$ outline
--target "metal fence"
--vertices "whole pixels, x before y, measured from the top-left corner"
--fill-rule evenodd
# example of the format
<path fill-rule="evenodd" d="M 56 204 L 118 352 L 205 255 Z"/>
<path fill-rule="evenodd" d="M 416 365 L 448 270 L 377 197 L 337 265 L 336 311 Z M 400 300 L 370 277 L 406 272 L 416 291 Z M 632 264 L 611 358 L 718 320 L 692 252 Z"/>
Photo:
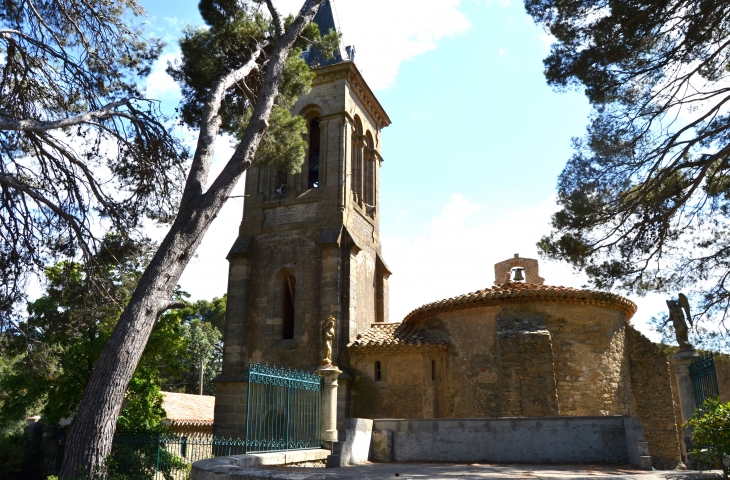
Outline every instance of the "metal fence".
<path fill-rule="evenodd" d="M 322 378 L 307 372 L 253 363 L 249 361 L 249 371 L 246 432 L 245 444 L 247 453 L 257 453 L 290 450 L 321 448 L 321 406 Z"/>
<path fill-rule="evenodd" d="M 189 480 L 193 462 L 214 457 L 291 450 L 321 448 L 321 407 L 322 379 L 315 374 L 249 362 L 249 374 L 245 439 L 222 438 L 200 433 L 139 436 L 118 436 L 114 438 L 112 451 L 107 464 L 111 478 L 122 480 Z M 63 455 L 63 441 L 59 441 L 57 472 Z"/>
<path fill-rule="evenodd" d="M 245 445 L 242 439 L 221 438 L 208 434 L 180 434 L 178 435 L 116 437 L 114 441 L 109 466 L 112 477 L 133 480 L 186 480 L 190 478 L 190 473 L 193 462 L 221 455 L 236 455 L 245 453 Z"/>
<path fill-rule="evenodd" d="M 713 356 L 710 354 L 694 361 L 689 367 L 689 371 L 693 386 L 696 408 L 700 409 L 707 398 L 715 398 L 719 396 L 719 390 Z"/>

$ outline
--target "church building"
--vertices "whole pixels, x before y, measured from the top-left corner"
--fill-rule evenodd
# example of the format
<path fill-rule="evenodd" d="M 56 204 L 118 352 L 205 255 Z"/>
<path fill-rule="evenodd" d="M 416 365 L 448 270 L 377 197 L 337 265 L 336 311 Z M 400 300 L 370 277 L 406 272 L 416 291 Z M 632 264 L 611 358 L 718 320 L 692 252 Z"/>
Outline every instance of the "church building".
<path fill-rule="evenodd" d="M 391 273 L 381 252 L 379 188 L 382 168 L 387 170 L 380 133 L 392 122 L 354 63 L 354 47 L 325 62 L 313 51 L 307 58 L 316 75 L 311 91 L 299 99 L 291 112 L 306 118 L 308 149 L 300 174 L 253 165 L 246 175 L 246 198 L 239 234 L 226 259 L 230 262 L 222 376 L 217 379 L 214 430 L 216 434 L 237 437 L 245 434 L 247 371 L 249 361 L 313 371 L 322 363 L 322 325 L 330 315 L 337 321 L 331 361 L 340 369 L 337 418 L 480 418 L 629 415 L 640 417 L 651 457 L 677 463 L 681 456 L 679 403 L 667 347 L 651 342 L 629 324 L 637 305 L 616 294 L 548 285 L 539 275 L 537 260 L 515 256 L 495 265 L 495 284 L 483 290 L 428 304 L 393 322 L 388 317 L 388 280 Z M 324 1 L 315 21 L 324 33 L 336 27 L 329 1 Z M 728 383 L 722 374 L 720 387 L 723 398 L 729 394 Z"/>

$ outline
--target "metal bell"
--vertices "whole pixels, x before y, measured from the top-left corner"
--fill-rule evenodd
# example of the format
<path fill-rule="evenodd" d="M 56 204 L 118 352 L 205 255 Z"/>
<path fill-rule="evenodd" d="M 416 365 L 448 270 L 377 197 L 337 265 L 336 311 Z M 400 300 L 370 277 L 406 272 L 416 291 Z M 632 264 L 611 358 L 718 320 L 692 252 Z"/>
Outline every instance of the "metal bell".
<path fill-rule="evenodd" d="M 525 280 L 525 278 L 523 275 L 524 268 L 519 267 L 514 269 L 514 275 L 512 280 L 516 282 L 520 282 Z"/>

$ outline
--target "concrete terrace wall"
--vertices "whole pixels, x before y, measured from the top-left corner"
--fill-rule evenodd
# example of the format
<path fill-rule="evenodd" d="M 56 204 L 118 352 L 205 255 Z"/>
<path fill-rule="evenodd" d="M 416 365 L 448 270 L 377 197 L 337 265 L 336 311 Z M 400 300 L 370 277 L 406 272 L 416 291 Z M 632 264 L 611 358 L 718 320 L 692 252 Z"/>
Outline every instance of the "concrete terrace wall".
<path fill-rule="evenodd" d="M 374 420 L 373 431 L 392 431 L 392 461 L 497 462 L 550 463 L 628 463 L 639 464 L 643 456 L 646 469 L 648 459 L 639 420 L 635 417 L 623 416 L 601 416 L 597 417 L 556 417 L 488 419 L 378 419 Z"/>

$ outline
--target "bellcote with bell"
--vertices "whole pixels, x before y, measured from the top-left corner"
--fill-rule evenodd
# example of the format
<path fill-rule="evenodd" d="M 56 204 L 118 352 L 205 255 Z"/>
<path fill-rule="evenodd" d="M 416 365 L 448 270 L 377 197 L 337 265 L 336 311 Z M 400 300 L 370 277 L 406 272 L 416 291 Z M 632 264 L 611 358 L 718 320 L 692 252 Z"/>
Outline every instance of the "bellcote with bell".
<path fill-rule="evenodd" d="M 520 257 L 519 254 L 514 254 L 514 257 L 497 263 L 494 267 L 495 275 L 495 284 L 501 284 L 514 282 L 519 283 L 544 284 L 545 279 L 539 276 L 539 264 L 537 259 Z"/>

